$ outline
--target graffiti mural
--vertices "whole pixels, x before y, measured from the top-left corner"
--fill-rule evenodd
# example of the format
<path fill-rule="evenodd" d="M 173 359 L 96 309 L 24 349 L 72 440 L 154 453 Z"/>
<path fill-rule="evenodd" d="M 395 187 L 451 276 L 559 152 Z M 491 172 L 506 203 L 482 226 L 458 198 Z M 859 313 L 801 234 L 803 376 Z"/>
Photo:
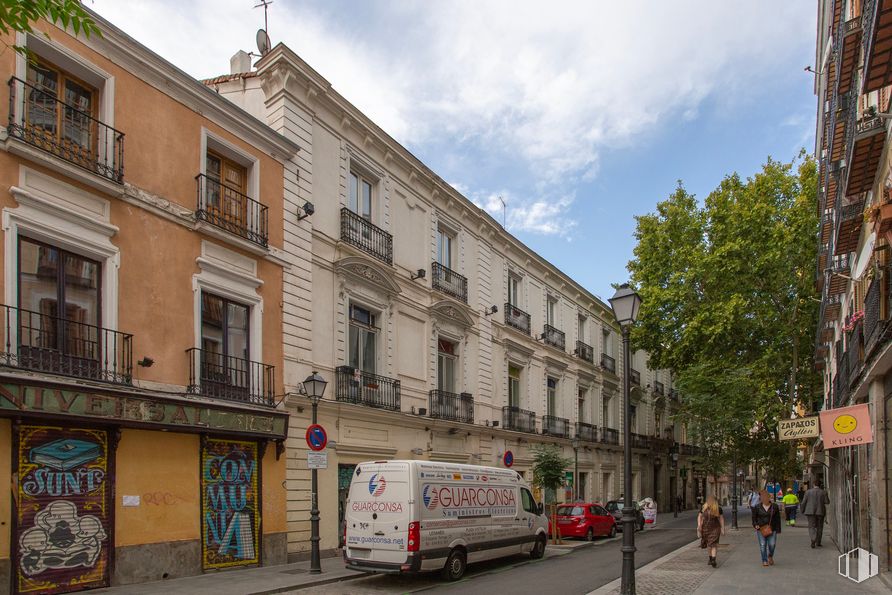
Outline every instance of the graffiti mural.
<path fill-rule="evenodd" d="M 107 435 L 104 431 L 43 426 L 24 426 L 19 429 L 17 511 L 16 589 L 20 593 L 38 593 L 54 594 L 107 585 L 109 556 L 108 538 L 110 530 Z"/>
<path fill-rule="evenodd" d="M 207 439 L 203 448 L 201 464 L 203 563 L 205 569 L 211 569 L 260 563 L 259 541 L 260 521 L 260 508 L 258 482 L 258 444 L 254 442 Z"/>

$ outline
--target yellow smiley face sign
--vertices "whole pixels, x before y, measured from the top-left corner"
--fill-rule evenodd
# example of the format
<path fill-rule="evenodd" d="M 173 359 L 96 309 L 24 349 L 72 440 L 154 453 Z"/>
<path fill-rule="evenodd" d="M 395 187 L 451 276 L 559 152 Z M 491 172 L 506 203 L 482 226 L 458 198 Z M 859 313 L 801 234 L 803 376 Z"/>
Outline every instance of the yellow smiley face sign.
<path fill-rule="evenodd" d="M 833 425 L 834 429 L 840 434 L 849 434 L 857 428 L 857 419 L 851 415 L 844 414 L 835 418 Z"/>

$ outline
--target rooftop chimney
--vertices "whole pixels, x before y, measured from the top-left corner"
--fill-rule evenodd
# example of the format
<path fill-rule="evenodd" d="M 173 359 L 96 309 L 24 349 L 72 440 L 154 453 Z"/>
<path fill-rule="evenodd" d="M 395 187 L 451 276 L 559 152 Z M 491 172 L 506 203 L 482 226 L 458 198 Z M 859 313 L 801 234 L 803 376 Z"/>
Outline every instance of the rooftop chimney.
<path fill-rule="evenodd" d="M 252 71 L 251 70 L 251 57 L 247 52 L 240 50 L 230 58 L 231 74 L 238 74 Z"/>

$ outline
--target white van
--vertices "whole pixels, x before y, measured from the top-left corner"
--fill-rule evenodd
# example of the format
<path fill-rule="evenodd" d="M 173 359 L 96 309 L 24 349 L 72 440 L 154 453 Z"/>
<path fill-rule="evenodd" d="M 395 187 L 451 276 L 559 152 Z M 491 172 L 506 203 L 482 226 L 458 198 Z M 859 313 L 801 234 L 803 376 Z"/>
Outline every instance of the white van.
<path fill-rule="evenodd" d="M 444 577 L 456 581 L 464 574 L 467 563 L 523 553 L 539 559 L 544 555 L 547 531 L 547 519 L 519 474 L 509 469 L 411 460 L 362 462 L 355 469 L 346 504 L 344 557 L 347 568 L 362 571 L 392 573 L 442 570 Z"/>

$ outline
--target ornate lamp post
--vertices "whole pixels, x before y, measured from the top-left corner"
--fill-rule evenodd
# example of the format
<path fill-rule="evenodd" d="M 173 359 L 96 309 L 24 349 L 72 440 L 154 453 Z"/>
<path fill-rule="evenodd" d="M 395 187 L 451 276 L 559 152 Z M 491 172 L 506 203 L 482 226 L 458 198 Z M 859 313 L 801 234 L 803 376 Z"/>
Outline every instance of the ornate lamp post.
<path fill-rule="evenodd" d="M 320 518 L 318 504 L 318 470 L 314 468 L 311 472 L 311 509 L 310 513 L 311 527 L 311 543 L 310 574 L 321 574 L 321 564 L 319 544 L 320 540 L 319 525 Z M 316 424 L 318 403 L 322 398 L 328 383 L 315 371 L 302 383 L 303 395 L 311 399 L 312 407 L 312 424 Z"/>
<path fill-rule="evenodd" d="M 626 284 L 622 284 L 609 301 L 617 322 L 621 328 L 623 349 L 623 381 L 624 403 L 623 435 L 624 469 L 624 504 L 622 512 L 623 533 L 621 595 L 634 595 L 636 591 L 634 572 L 634 554 L 636 550 L 634 543 L 635 511 L 633 507 L 632 486 L 631 442 L 630 361 L 630 331 L 637 318 L 641 302 L 640 296 Z"/>

